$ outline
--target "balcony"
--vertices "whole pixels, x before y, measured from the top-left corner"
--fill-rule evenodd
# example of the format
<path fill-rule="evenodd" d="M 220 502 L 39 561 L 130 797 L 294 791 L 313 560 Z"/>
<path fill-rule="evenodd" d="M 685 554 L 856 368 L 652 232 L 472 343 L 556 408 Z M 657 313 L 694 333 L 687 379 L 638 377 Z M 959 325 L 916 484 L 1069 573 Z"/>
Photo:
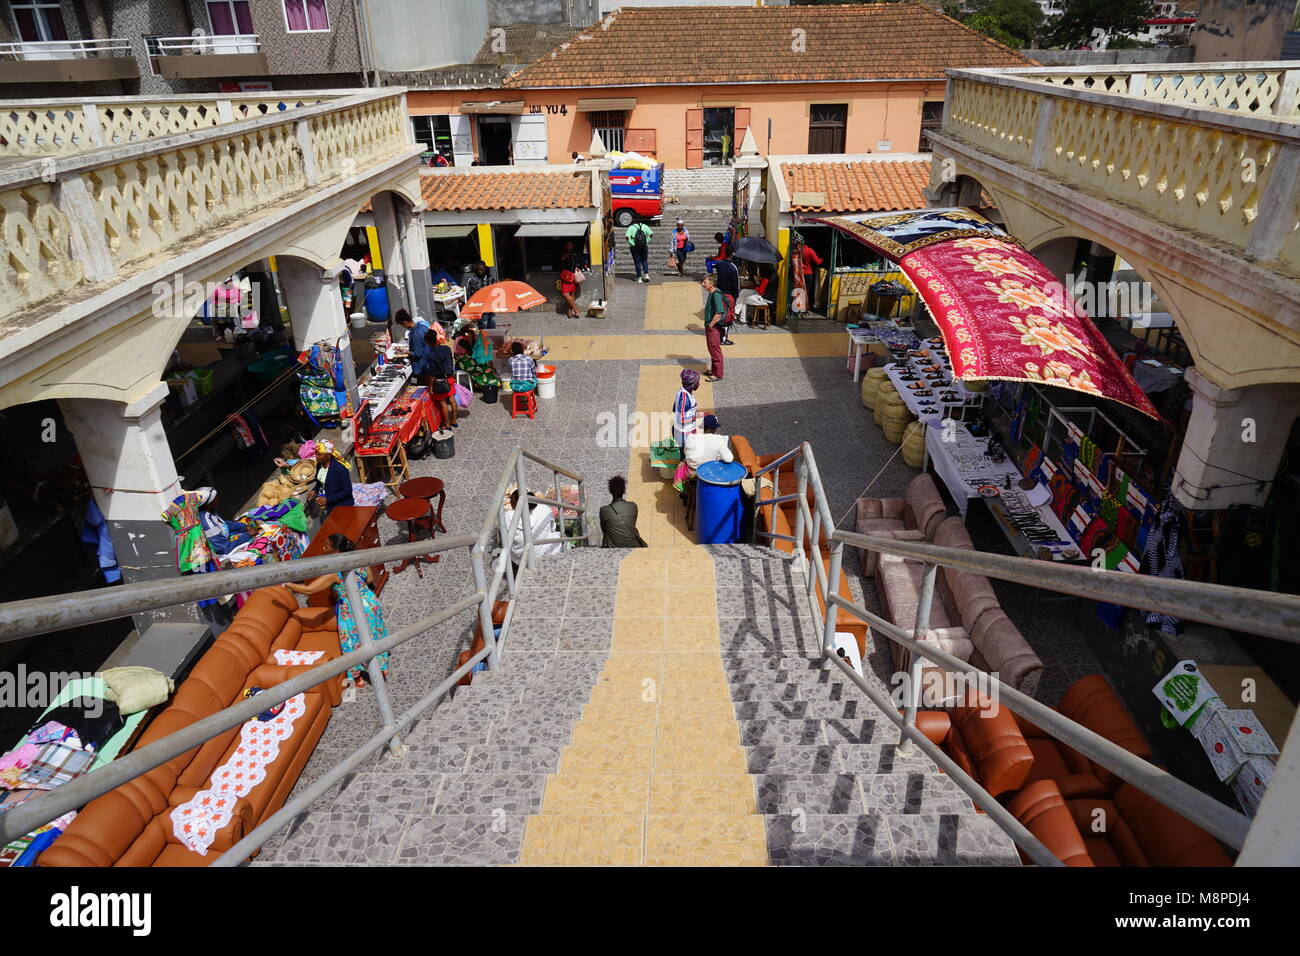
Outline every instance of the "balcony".
<path fill-rule="evenodd" d="M 212 36 L 208 35 L 159 38 L 156 42 L 157 54 L 152 56 L 155 70 L 162 76 L 169 79 L 188 78 L 226 78 L 244 76 L 263 76 L 271 72 L 257 34 Z"/>
<path fill-rule="evenodd" d="M 42 42 L 20 42 L 0 44 L 0 83 L 21 83 L 27 85 L 38 83 L 87 82 L 138 78 L 140 69 L 130 41 L 122 39 L 92 39 Z"/>
<path fill-rule="evenodd" d="M 1224 251 L 1234 260 L 1257 264 L 1278 276 L 1300 277 L 1300 71 L 1283 62 L 1190 65 L 950 71 L 945 122 L 935 138 L 935 152 L 997 168 L 996 176 L 1033 185 L 1036 195 L 1074 196 L 1071 203 L 1124 209 L 1195 242 Z"/>

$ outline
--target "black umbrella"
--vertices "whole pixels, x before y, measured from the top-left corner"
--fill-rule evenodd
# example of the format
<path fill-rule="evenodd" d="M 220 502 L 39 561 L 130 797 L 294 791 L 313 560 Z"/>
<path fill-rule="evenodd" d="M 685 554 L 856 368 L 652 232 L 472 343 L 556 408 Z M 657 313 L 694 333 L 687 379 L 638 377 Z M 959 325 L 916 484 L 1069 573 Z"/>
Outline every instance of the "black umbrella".
<path fill-rule="evenodd" d="M 769 263 L 774 264 L 781 261 L 783 257 L 771 243 L 760 237 L 748 236 L 741 239 L 733 251 L 733 255 L 737 258 L 757 263 Z"/>

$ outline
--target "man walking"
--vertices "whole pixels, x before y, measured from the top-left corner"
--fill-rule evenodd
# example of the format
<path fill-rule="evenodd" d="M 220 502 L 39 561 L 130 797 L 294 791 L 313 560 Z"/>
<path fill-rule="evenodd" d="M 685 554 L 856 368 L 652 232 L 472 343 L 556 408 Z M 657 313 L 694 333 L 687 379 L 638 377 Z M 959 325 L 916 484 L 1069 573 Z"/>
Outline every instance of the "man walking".
<path fill-rule="evenodd" d="M 625 235 L 630 248 L 636 274 L 635 282 L 650 282 L 648 263 L 649 244 L 653 236 L 652 229 L 645 223 L 637 220 L 626 231 Z"/>
<path fill-rule="evenodd" d="M 723 246 L 719 251 L 724 254 L 714 262 L 714 274 L 717 278 L 717 288 L 725 296 L 730 295 L 733 304 L 739 299 L 740 291 L 738 270 L 730 255 L 730 250 Z M 733 345 L 729 332 L 734 320 L 734 304 L 733 306 L 732 321 L 727 322 L 722 328 L 722 336 L 721 345 Z"/>
<path fill-rule="evenodd" d="M 714 383 L 723 379 L 724 363 L 721 345 L 722 337 L 722 327 L 729 311 L 723 293 L 717 289 L 717 280 L 712 273 L 705 275 L 701 284 L 705 292 L 706 299 L 704 308 L 706 339 L 711 363 L 711 368 L 707 380 Z"/>

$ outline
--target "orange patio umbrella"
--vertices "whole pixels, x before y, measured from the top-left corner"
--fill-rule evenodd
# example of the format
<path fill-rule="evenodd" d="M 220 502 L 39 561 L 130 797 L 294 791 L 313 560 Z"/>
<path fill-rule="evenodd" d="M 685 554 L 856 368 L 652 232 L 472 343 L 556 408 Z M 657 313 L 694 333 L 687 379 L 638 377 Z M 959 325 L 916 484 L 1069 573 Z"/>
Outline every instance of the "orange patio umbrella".
<path fill-rule="evenodd" d="M 548 302 L 548 298 L 527 284 L 519 281 L 504 281 L 485 286 L 468 299 L 466 305 L 461 310 L 461 316 L 475 318 L 484 313 L 506 313 L 523 311 Z"/>

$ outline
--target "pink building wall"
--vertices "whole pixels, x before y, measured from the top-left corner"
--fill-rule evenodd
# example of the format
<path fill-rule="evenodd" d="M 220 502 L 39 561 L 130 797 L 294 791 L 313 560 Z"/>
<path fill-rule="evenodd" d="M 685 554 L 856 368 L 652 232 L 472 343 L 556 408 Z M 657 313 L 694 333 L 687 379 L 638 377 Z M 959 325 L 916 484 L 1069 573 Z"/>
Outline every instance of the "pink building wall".
<path fill-rule="evenodd" d="M 915 152 L 919 144 L 922 103 L 944 99 L 944 81 L 894 81 L 844 84 L 806 83 L 660 87 L 557 89 L 493 91 L 409 91 L 406 98 L 411 115 L 458 114 L 461 102 L 524 99 L 526 113 L 536 108 L 546 117 L 550 163 L 568 163 L 572 152 L 588 153 L 592 134 L 587 115 L 577 110 L 578 99 L 636 97 L 636 105 L 627 118 L 627 129 L 655 129 L 656 135 L 655 157 L 671 168 L 686 167 L 687 110 L 731 106 L 748 109 L 755 140 L 761 153 L 798 154 L 808 151 L 809 105 L 816 103 L 848 103 L 845 148 L 846 153 L 882 152 L 879 143 L 889 141 L 889 152 Z M 766 136 L 769 117 L 773 131 L 770 144 Z"/>

